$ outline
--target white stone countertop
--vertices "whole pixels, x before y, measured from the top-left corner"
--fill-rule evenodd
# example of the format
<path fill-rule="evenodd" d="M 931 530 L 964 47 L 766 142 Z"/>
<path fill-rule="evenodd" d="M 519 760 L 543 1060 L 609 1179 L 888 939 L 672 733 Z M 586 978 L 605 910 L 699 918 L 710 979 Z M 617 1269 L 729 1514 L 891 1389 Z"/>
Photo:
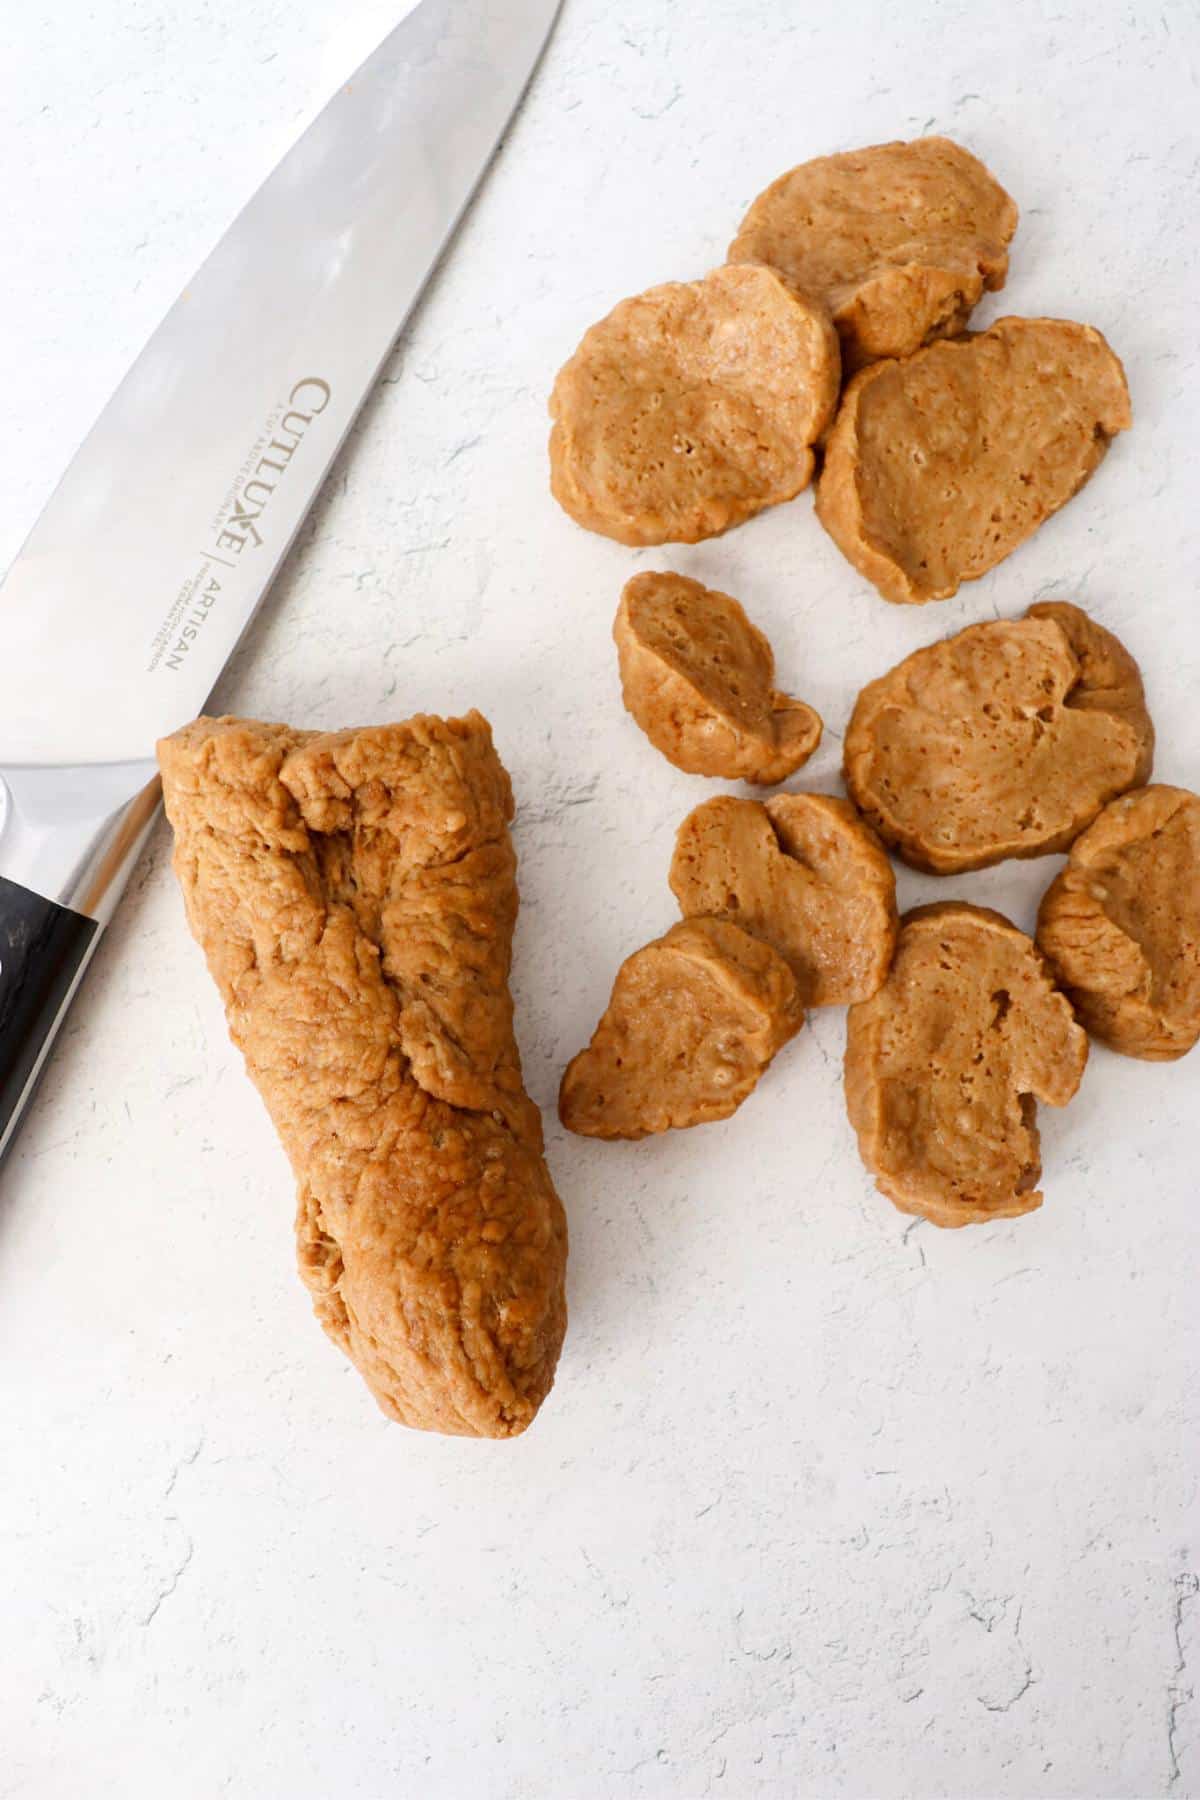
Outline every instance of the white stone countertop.
<path fill-rule="evenodd" d="M 593 1026 L 620 957 L 673 920 L 666 870 L 676 821 L 715 787 L 670 769 L 622 713 L 609 631 L 621 582 L 637 567 L 674 566 L 739 595 L 775 642 L 783 683 L 819 707 L 828 734 L 802 785 L 835 785 L 844 723 L 857 688 L 919 644 L 1050 595 L 1082 601 L 1139 657 L 1159 735 L 1158 775 L 1200 789 L 1197 368 L 1200 19 L 1191 0 L 837 1 L 569 0 L 541 74 L 459 239 L 218 697 L 225 709 L 323 727 L 480 705 L 516 782 L 522 899 L 515 974 L 519 1036 L 571 1224 L 570 1331 L 555 1390 L 532 1430 L 509 1444 L 438 1440 L 391 1426 L 314 1323 L 292 1264 L 290 1176 L 184 923 L 160 828 L 91 974 L 0 1187 L 0 1795 L 25 1800 L 615 1800 L 824 1796 L 1171 1796 L 1200 1795 L 1197 1239 L 1200 1191 L 1200 1054 L 1160 1067 L 1095 1051 L 1075 1103 L 1043 1114 L 1045 1208 L 1024 1220 L 948 1234 L 895 1213 L 861 1169 L 841 1098 L 842 1011 L 820 1013 L 731 1122 L 630 1147 L 568 1140 L 553 1117 L 559 1071 Z M 577 530 L 547 497 L 545 395 L 582 329 L 625 293 L 717 263 L 746 203 L 772 176 L 807 156 L 933 129 L 959 137 L 991 165 L 1022 207 L 1008 288 L 979 311 L 1070 315 L 1100 326 L 1126 361 L 1137 419 L 1083 495 L 994 573 L 933 608 L 890 608 L 856 576 L 800 500 L 702 547 L 635 553 Z M 7 0 L 0 16 L 0 384 L 0 567 L 13 556 L 71 451 L 186 278 L 302 126 L 398 16 L 404 0 Z M 1002 907 L 1027 928 L 1057 858 L 943 882 L 900 874 L 902 902 L 960 894 Z"/>

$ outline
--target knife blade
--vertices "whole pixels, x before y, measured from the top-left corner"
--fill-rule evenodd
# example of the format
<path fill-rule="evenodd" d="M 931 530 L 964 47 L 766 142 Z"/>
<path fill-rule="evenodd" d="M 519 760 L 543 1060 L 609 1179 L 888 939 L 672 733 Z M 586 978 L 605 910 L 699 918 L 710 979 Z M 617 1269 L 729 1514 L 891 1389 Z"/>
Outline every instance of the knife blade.
<path fill-rule="evenodd" d="M 0 802 L 0 1156 L 7 1147 L 51 1043 L 157 811 L 154 741 L 197 715 L 273 580 L 347 433 L 490 161 L 538 63 L 562 0 L 422 0 L 335 96 L 259 189 L 164 319 L 83 442 L 0 586 Z"/>

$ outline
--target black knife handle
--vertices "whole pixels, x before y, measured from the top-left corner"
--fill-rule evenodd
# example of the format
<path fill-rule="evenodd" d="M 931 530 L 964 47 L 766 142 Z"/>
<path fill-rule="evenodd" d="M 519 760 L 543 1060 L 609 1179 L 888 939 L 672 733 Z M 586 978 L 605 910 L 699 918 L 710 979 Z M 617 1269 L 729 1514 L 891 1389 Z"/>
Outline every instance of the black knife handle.
<path fill-rule="evenodd" d="M 15 1125 L 33 1091 L 43 1063 L 100 930 L 96 922 L 0 876 L 0 1155 L 10 1139 Z"/>

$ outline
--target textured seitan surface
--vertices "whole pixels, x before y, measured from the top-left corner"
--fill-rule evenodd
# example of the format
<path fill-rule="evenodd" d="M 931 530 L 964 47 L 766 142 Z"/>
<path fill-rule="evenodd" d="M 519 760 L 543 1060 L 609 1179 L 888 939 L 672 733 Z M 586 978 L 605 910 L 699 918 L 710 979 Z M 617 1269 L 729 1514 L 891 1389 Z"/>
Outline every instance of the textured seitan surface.
<path fill-rule="evenodd" d="M 914 653 L 860 693 L 844 741 L 844 774 L 851 795 L 875 829 L 908 863 L 939 875 L 976 869 L 1009 857 L 1031 857 L 1065 849 L 1113 797 L 1148 780 L 1155 738 L 1137 664 L 1116 638 L 1068 602 L 1033 605 L 1023 619 L 979 624 Z"/>
<path fill-rule="evenodd" d="M 891 974 L 876 996 L 849 1011 L 845 1068 L 846 1104 L 863 1160 L 881 1190 L 900 1210 L 948 1227 L 1025 1214 L 1042 1204 L 1036 1099 L 1058 1107 L 1067 1103 L 1078 1089 L 1087 1057 L 1087 1039 L 1033 942 L 998 913 L 967 904 L 943 903 L 916 909 L 904 917 Z"/>
<path fill-rule="evenodd" d="M 298 1181 L 298 1261 L 322 1325 L 357 1366 L 386 1414 L 408 1425 L 455 1434 L 506 1437 L 525 1429 L 549 1389 L 564 1332 L 565 1220 L 543 1158 L 540 1116 L 523 1089 L 507 985 L 517 894 L 510 836 L 511 788 L 482 716 L 453 720 L 419 717 L 404 723 L 325 735 L 235 719 L 201 719 L 159 745 L 166 809 L 176 834 L 175 863 L 190 923 L 224 999 L 230 1031 L 271 1114 Z"/>
<path fill-rule="evenodd" d="M 614 625 L 624 703 L 651 742 L 672 764 L 686 772 L 770 785 L 783 780 L 803 764 L 818 746 L 823 724 L 812 707 L 774 689 L 774 658 L 771 646 L 735 599 L 689 578 L 670 573 L 647 572 L 634 577 L 625 585 Z"/>
<path fill-rule="evenodd" d="M 1112 802 L 1072 847 L 1069 862 L 1042 897 L 1036 938 L 1088 1030 L 1115 1050 L 1149 1060 L 1171 1060 L 1186 1054 L 1200 1038 L 1200 796 L 1175 786 L 1153 785 L 1127 794 Z"/>
<path fill-rule="evenodd" d="M 980 161 L 951 140 L 934 136 L 817 158 L 782 175 L 753 202 L 729 251 L 730 262 L 762 262 L 775 268 L 795 289 L 825 303 L 840 335 L 844 366 L 849 373 L 878 358 L 907 356 L 927 342 L 960 333 L 984 290 L 1003 287 L 1008 267 L 1007 247 L 1017 226 L 1017 207 Z"/>
<path fill-rule="evenodd" d="M 848 385 L 829 439 L 816 497 L 816 514 L 852 564 L 891 602 L 918 603 L 949 597 L 1000 562 L 1081 488 L 1102 460 L 1113 437 L 1132 423 L 1123 366 L 1097 330 L 1062 320 L 1005 318 L 983 333 L 934 344 L 906 360 L 881 362 L 861 372 Z"/>
<path fill-rule="evenodd" d="M 710 914 L 728 917 L 771 945 L 792 967 L 805 1006 L 845 1004 L 870 997 L 886 978 L 895 945 L 897 922 L 894 874 L 878 839 L 846 801 L 822 794 L 784 793 L 764 803 L 722 795 L 698 807 L 680 824 L 669 879 L 683 915 Z"/>
<path fill-rule="evenodd" d="M 573 1132 L 601 1138 L 639 1139 L 650 1134 L 730 1117 L 751 1091 L 779 1048 L 802 1026 L 804 1016 L 789 965 L 768 946 L 731 923 L 710 919 L 686 920 L 627 958 L 618 972 L 610 1002 L 588 1046 L 566 1067 L 558 1105 L 563 1124 Z"/>
<path fill-rule="evenodd" d="M 813 469 L 813 447 L 832 417 L 838 394 L 840 363 L 836 334 L 825 312 L 796 297 L 771 271 L 760 267 L 724 267 L 695 282 L 666 284 L 622 302 L 588 332 L 557 378 L 551 399 L 550 481 L 555 498 L 582 526 L 630 545 L 694 542 L 720 533 L 771 505 L 790 499 L 808 485 Z"/>

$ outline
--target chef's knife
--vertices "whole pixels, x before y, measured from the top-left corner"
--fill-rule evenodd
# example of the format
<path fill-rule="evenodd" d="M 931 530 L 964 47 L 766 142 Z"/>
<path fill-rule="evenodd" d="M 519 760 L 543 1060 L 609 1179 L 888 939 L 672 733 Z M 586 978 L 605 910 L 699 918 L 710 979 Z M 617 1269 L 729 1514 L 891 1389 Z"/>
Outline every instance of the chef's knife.
<path fill-rule="evenodd" d="M 9 1143 L 54 1037 L 143 844 L 158 805 L 154 742 L 198 714 L 286 553 L 357 413 L 482 175 L 539 59 L 561 0 L 422 0 L 330 102 L 241 213 L 151 339 L 76 454 L 0 589 L 0 1156 Z"/>

